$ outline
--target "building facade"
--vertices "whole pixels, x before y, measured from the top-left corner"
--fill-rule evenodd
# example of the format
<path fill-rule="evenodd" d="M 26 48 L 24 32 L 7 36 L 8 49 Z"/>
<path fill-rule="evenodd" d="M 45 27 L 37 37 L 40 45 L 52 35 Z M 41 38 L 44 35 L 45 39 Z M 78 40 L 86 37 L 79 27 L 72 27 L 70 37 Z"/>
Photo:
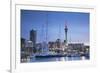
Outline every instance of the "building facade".
<path fill-rule="evenodd" d="M 36 36 L 37 38 L 37 34 L 36 30 L 31 29 L 33 30 L 30 31 L 30 41 L 34 42 L 33 43 L 33 47 L 35 47 L 36 43 L 36 38 L 37 40 Z"/>

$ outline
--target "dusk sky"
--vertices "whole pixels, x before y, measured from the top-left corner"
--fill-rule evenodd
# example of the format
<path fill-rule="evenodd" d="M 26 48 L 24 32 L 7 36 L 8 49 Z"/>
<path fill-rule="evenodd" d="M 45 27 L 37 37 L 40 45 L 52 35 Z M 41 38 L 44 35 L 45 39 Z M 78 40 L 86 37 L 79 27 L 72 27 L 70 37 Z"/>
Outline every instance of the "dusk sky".
<path fill-rule="evenodd" d="M 48 28 L 47 35 L 48 33 L 47 37 L 48 41 L 56 41 L 59 37 L 63 43 L 64 39 L 65 39 L 65 30 L 64 32 L 65 24 L 66 24 L 68 28 L 68 42 L 78 42 L 82 43 L 89 44 L 89 17 L 90 17 L 89 13 L 85 13 L 73 12 L 64 12 L 48 11 L 44 11 L 28 10 L 21 10 L 21 37 L 25 38 L 25 39 L 29 40 L 30 35 L 29 37 L 30 30 L 34 29 L 35 30 L 37 31 L 37 42 L 41 42 L 46 40 L 46 27 L 47 29 L 46 24 L 48 24 Z M 48 23 L 47 21 L 48 19 Z"/>

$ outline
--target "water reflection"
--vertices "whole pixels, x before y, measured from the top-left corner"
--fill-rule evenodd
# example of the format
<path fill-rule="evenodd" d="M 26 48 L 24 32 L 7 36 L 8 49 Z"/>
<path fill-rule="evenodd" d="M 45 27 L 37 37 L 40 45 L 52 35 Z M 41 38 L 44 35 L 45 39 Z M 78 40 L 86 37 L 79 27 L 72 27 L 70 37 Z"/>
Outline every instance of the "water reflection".
<path fill-rule="evenodd" d="M 87 58 L 83 57 L 52 57 L 50 58 L 32 58 L 31 57 L 30 62 L 44 62 L 57 61 L 69 61 L 82 60 L 89 60 Z"/>

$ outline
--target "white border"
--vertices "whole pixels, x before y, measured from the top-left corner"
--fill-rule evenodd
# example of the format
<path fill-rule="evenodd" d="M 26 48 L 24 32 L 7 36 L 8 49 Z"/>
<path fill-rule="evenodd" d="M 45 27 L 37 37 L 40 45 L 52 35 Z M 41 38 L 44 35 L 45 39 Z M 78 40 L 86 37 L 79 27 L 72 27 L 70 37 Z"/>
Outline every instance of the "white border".
<path fill-rule="evenodd" d="M 11 62 L 11 71 L 14 72 L 24 72 L 26 71 L 31 72 L 29 71 L 35 72 L 40 70 L 40 72 L 46 70 L 62 69 L 70 68 L 74 68 L 93 66 L 95 65 L 95 37 L 96 33 L 95 35 L 95 30 L 93 30 L 95 27 L 95 10 L 92 6 L 92 8 L 86 7 L 81 7 L 75 6 L 77 7 L 70 6 L 72 7 L 68 6 L 47 6 L 43 5 L 45 6 L 41 5 L 30 5 L 24 4 L 26 5 L 22 4 L 16 4 L 14 9 L 15 9 L 12 14 L 12 25 L 13 23 L 12 28 L 12 48 L 14 49 L 11 49 L 11 54 L 12 52 L 11 57 L 12 55 Z M 91 47 L 90 54 L 90 60 L 76 61 L 59 62 L 53 62 L 37 63 L 31 63 L 27 64 L 29 63 L 20 64 L 20 44 L 19 46 L 20 42 L 20 9 L 35 10 L 44 10 L 48 11 L 46 10 L 53 11 L 63 11 L 68 12 L 66 11 L 75 12 L 89 12 L 90 14 L 90 49 Z"/>

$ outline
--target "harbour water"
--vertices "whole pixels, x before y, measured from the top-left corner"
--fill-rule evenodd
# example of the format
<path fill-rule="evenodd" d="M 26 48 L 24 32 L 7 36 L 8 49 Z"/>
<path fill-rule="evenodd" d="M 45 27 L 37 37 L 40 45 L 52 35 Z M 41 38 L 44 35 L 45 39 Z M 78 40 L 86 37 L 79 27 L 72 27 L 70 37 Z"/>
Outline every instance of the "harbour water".
<path fill-rule="evenodd" d="M 30 62 L 46 62 L 59 61 L 71 61 L 84 60 L 90 60 L 88 58 L 82 57 L 52 57 L 50 58 L 32 58 L 31 57 Z"/>
<path fill-rule="evenodd" d="M 81 56 L 78 54 L 72 54 L 68 56 L 66 56 L 62 54 L 63 55 L 55 54 L 57 55 L 44 53 L 42 54 L 35 54 L 28 56 L 25 58 L 23 57 L 21 60 L 21 62 L 25 63 L 26 62 L 30 63 L 33 62 L 49 62 L 62 61 L 74 61 L 85 60 L 89 60 L 90 56 L 89 58 L 89 54 L 84 54 L 86 55 Z"/>

